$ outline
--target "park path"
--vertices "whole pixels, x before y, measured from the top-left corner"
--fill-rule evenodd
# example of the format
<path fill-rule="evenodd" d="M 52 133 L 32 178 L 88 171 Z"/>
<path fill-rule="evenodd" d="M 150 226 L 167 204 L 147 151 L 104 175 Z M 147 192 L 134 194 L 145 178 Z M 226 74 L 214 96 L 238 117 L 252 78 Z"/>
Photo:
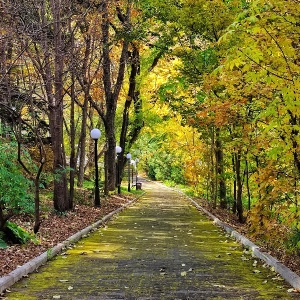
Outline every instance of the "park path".
<path fill-rule="evenodd" d="M 74 300 L 129 299 L 145 300 L 150 299 L 259 299 L 297 299 L 295 295 L 287 292 L 290 287 L 270 270 L 259 264 L 234 241 L 220 229 L 214 226 L 210 220 L 189 203 L 185 197 L 162 185 L 151 182 L 142 182 L 146 194 L 103 227 L 81 240 L 72 247 L 39 269 L 38 273 L 31 274 L 13 286 L 10 293 L 6 293 L 7 299 L 70 299 Z"/>

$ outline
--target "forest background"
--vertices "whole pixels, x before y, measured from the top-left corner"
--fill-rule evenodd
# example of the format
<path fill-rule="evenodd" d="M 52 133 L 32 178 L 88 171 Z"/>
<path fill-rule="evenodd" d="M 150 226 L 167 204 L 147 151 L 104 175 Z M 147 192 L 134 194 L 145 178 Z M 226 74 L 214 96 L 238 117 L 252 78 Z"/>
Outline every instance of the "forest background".
<path fill-rule="evenodd" d="M 1 120 L 0 215 L 0 231 L 4 229 L 15 214 L 34 212 L 35 218 L 34 231 L 38 232 L 40 224 L 40 191 L 51 187 L 54 209 L 58 214 L 74 209 L 75 189 L 83 187 L 86 179 L 93 181 L 94 142 L 89 135 L 92 128 L 99 128 L 102 132 L 98 157 L 105 194 L 111 194 L 116 189 L 116 145 L 122 148 L 117 162 L 123 171 L 126 164 L 126 153 L 130 152 L 133 158 L 139 158 L 139 170 L 145 172 L 150 178 L 186 188 L 193 196 L 205 199 L 210 207 L 232 212 L 241 224 L 247 223 L 247 233 L 264 243 L 283 252 L 299 255 L 300 247 L 299 201 L 300 151 L 299 125 L 300 121 L 299 97 L 300 89 L 300 33 L 299 0 L 248 1 L 244 0 L 211 1 L 193 0 L 137 0 L 117 1 L 9 0 L 0 2 L 0 116 Z"/>

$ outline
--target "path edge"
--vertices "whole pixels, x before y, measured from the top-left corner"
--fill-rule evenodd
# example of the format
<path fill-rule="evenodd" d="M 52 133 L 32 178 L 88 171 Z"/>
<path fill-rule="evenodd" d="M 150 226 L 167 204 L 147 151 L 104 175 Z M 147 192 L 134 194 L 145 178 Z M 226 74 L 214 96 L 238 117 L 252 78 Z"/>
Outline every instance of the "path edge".
<path fill-rule="evenodd" d="M 299 276 L 275 258 L 267 253 L 260 250 L 260 247 L 255 244 L 244 236 L 235 230 L 234 228 L 223 222 L 204 208 L 191 198 L 185 195 L 192 203 L 196 208 L 202 211 L 212 219 L 215 224 L 221 227 L 234 238 L 246 248 L 252 251 L 252 255 L 257 258 L 265 262 L 269 266 L 274 268 L 274 271 L 278 273 L 287 282 L 295 289 L 300 292 L 300 276 Z"/>
<path fill-rule="evenodd" d="M 40 267 L 60 253 L 67 247 L 72 244 L 78 241 L 92 231 L 95 230 L 108 221 L 114 216 L 135 202 L 145 194 L 145 191 L 144 193 L 135 198 L 122 206 L 106 215 L 100 220 L 99 220 L 71 236 L 64 241 L 49 249 L 45 252 L 38 256 L 32 259 L 23 265 L 17 268 L 11 272 L 7 275 L 0 277 L 0 295 L 21 279 L 29 274 L 34 272 Z"/>

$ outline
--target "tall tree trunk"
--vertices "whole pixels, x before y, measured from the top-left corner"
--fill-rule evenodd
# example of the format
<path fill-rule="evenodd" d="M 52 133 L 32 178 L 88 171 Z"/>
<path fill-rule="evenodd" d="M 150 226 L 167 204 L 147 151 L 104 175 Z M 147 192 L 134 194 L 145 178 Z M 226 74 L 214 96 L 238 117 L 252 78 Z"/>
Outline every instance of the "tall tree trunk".
<path fill-rule="evenodd" d="M 82 107 L 81 128 L 81 132 L 79 142 L 79 147 L 80 151 L 79 154 L 79 158 L 78 179 L 77 184 L 79 187 L 83 187 L 84 176 L 86 157 L 86 151 L 87 129 L 88 109 L 89 105 L 90 97 L 91 80 L 89 72 L 89 61 L 91 54 L 91 37 L 88 32 L 88 24 L 84 25 L 82 30 L 84 31 L 85 50 L 82 65 L 80 72 L 77 72 L 77 78 L 83 90 L 84 96 L 84 101 Z"/>
<path fill-rule="evenodd" d="M 234 189 L 233 192 L 233 201 L 232 212 L 235 214 L 237 211 L 237 187 L 236 170 L 236 157 L 234 153 L 232 156 L 232 164 L 233 172 L 235 176 L 234 178 L 233 189 Z"/>
<path fill-rule="evenodd" d="M 41 222 L 40 217 L 40 176 L 42 173 L 43 167 L 46 161 L 46 156 L 44 148 L 44 144 L 43 146 L 42 143 L 39 146 L 40 159 L 39 162 L 40 164 L 36 175 L 34 181 L 35 191 L 34 195 L 35 203 L 35 218 L 34 229 L 34 233 L 37 233 L 39 230 Z"/>
<path fill-rule="evenodd" d="M 211 197 L 213 200 L 213 208 L 215 209 L 217 206 L 217 176 L 216 165 L 214 160 L 215 138 L 215 131 L 213 125 L 210 129 L 211 136 L 210 155 L 210 172 L 209 170 L 210 176 L 210 181 L 211 193 Z"/>
<path fill-rule="evenodd" d="M 252 209 L 251 208 L 251 195 L 250 191 L 249 178 L 249 165 L 247 157 L 245 161 L 246 165 L 246 186 L 247 190 L 248 206 L 248 210 Z"/>
<path fill-rule="evenodd" d="M 75 181 L 76 167 L 76 160 L 75 139 L 76 132 L 75 125 L 75 88 L 74 83 L 71 87 L 71 95 L 70 116 L 70 150 L 71 148 L 70 155 L 70 163 L 69 161 L 70 167 L 70 182 L 69 193 L 70 207 L 73 208 L 74 196 Z M 74 74 L 71 75 L 72 78 L 73 84 L 75 80 Z"/>
<path fill-rule="evenodd" d="M 298 141 L 299 131 L 298 129 L 300 124 L 300 120 L 292 111 L 288 110 L 288 111 L 290 118 L 289 122 L 292 126 L 290 137 L 289 137 L 292 142 L 292 150 L 294 161 L 298 175 L 300 175 L 300 161 L 299 146 Z"/>
<path fill-rule="evenodd" d="M 63 57 L 63 49 L 62 30 L 61 26 L 62 22 L 60 14 L 61 6 L 61 1 L 55 0 L 51 0 L 51 8 L 54 20 L 53 24 L 54 28 L 53 34 L 54 34 L 54 94 L 49 100 L 49 122 L 52 140 L 52 146 L 54 157 L 53 168 L 56 175 L 54 182 L 53 200 L 55 209 L 62 212 L 70 209 L 70 205 L 68 197 L 68 189 L 67 178 L 65 168 L 65 155 L 63 145 L 63 70 L 64 66 Z"/>
<path fill-rule="evenodd" d="M 222 144 L 220 136 L 220 129 L 216 127 L 216 158 L 217 170 L 217 174 L 219 186 L 219 190 L 220 206 L 221 208 L 226 209 L 227 207 L 226 190 L 226 186 L 224 174 L 224 166 L 223 151 Z"/>
<path fill-rule="evenodd" d="M 106 110 L 105 114 L 100 112 L 105 128 L 107 148 L 107 163 L 106 167 L 108 176 L 106 184 L 109 191 L 113 191 L 115 188 L 116 173 L 115 162 L 115 149 L 116 145 L 115 132 L 115 118 L 117 103 L 124 79 L 127 59 L 129 41 L 125 38 L 123 41 L 121 54 L 119 60 L 119 67 L 117 77 L 113 87 L 113 81 L 111 75 L 111 70 L 112 62 L 110 56 L 110 32 L 109 28 L 110 24 L 110 18 L 108 10 L 109 2 L 108 0 L 104 0 L 102 3 L 102 23 L 101 27 L 102 29 L 102 39 L 103 45 L 102 49 L 103 55 L 103 82 L 106 106 Z M 129 3 L 125 14 L 122 13 L 119 7 L 117 7 L 117 11 L 119 19 L 126 30 L 130 30 L 130 13 L 131 9 Z"/>
<path fill-rule="evenodd" d="M 69 182 L 69 195 L 70 207 L 73 208 L 75 190 L 75 178 L 77 163 L 76 157 L 75 140 L 76 133 L 75 118 L 75 104 L 76 100 L 75 87 L 75 78 L 76 80 L 75 71 L 73 67 L 70 71 L 71 73 L 71 87 L 70 98 L 71 102 L 70 107 L 70 134 L 69 132 L 70 138 L 70 161 L 69 163 L 70 167 L 70 171 L 69 175 L 70 177 Z M 69 33 L 71 36 L 71 44 L 72 46 L 71 49 L 73 55 L 75 44 L 73 31 L 72 33 L 72 24 L 70 19 L 69 21 Z"/>
<path fill-rule="evenodd" d="M 89 91 L 84 90 L 84 102 L 82 108 L 81 128 L 81 132 L 79 142 L 79 158 L 78 179 L 77 184 L 78 188 L 83 186 L 84 176 L 85 167 L 86 155 L 86 150 L 87 130 L 87 123 L 88 113 L 89 95 Z"/>
<path fill-rule="evenodd" d="M 236 200 L 238 217 L 240 222 L 243 223 L 244 221 L 243 211 L 242 196 L 242 188 L 241 169 L 241 152 L 239 149 L 238 151 L 235 155 L 236 174 L 237 190 L 237 198 Z"/>
<path fill-rule="evenodd" d="M 139 74 L 140 68 L 140 60 L 139 51 L 137 47 L 132 43 L 133 50 L 130 54 L 131 58 L 130 62 L 131 68 L 129 80 L 129 86 L 126 100 L 123 111 L 123 119 L 120 137 L 120 145 L 124 150 L 122 153 L 124 154 L 126 150 L 129 151 L 129 150 L 137 138 L 143 126 L 143 121 L 140 116 L 142 108 L 142 103 L 139 97 L 139 92 L 136 81 Z M 128 132 L 129 118 L 129 109 L 133 101 L 134 107 L 135 119 L 132 125 L 132 128 L 130 132 Z M 126 159 L 123 159 L 120 168 L 122 173 L 126 164 Z M 127 149 L 124 148 L 127 146 Z"/>

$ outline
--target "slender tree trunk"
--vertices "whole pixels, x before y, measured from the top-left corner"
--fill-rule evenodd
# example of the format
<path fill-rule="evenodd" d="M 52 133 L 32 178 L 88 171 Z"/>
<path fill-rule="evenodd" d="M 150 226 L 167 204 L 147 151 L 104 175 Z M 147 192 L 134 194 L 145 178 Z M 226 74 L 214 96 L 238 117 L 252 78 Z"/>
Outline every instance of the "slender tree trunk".
<path fill-rule="evenodd" d="M 236 173 L 237 191 L 237 211 L 239 220 L 242 224 L 244 221 L 243 211 L 242 196 L 242 188 L 241 169 L 241 152 L 239 149 L 237 153 L 235 153 L 236 169 Z"/>
<path fill-rule="evenodd" d="M 217 168 L 217 172 L 219 187 L 220 207 L 224 209 L 228 208 L 227 207 L 226 190 L 226 185 L 224 175 L 224 165 L 223 152 L 222 143 L 220 137 L 220 129 L 216 127 L 216 158 Z"/>
<path fill-rule="evenodd" d="M 141 117 L 142 105 L 141 100 L 139 96 L 140 93 L 138 89 L 136 81 L 140 71 L 140 60 L 139 51 L 137 47 L 132 43 L 131 45 L 133 49 L 130 56 L 131 56 L 130 65 L 131 67 L 129 81 L 129 86 L 126 100 L 123 111 L 123 119 L 120 137 L 120 145 L 125 152 L 125 147 L 127 144 L 127 150 L 129 150 L 137 138 L 143 126 L 143 121 Z M 132 127 L 130 132 L 128 131 L 129 119 L 129 111 L 132 101 L 134 104 L 134 109 L 135 119 L 132 123 Z M 122 172 L 126 164 L 126 159 L 122 159 L 121 170 Z"/>
<path fill-rule="evenodd" d="M 78 80 L 83 90 L 84 94 L 84 102 L 82 107 L 81 130 L 79 147 L 80 151 L 79 156 L 79 161 L 78 180 L 77 184 L 80 188 L 83 186 L 85 166 L 86 156 L 86 150 L 87 128 L 88 110 L 90 99 L 90 94 L 91 82 L 89 79 L 88 68 L 89 70 L 89 60 L 91 53 L 91 36 L 85 31 L 85 50 L 82 67 L 80 74 L 78 74 Z"/>
<path fill-rule="evenodd" d="M 234 179 L 235 177 L 233 184 L 233 201 L 232 212 L 235 214 L 237 211 L 237 188 L 236 171 L 236 157 L 234 153 L 232 156 L 232 164 L 233 172 L 235 176 Z"/>
<path fill-rule="evenodd" d="M 43 149 L 43 145 L 39 145 L 40 159 L 40 164 L 37 173 L 35 177 L 34 183 L 35 187 L 35 212 L 35 216 L 34 233 L 37 233 L 39 230 L 41 222 L 40 219 L 40 176 L 42 172 L 44 164 L 45 164 L 46 160 L 45 150 Z"/>
<path fill-rule="evenodd" d="M 70 98 L 71 102 L 70 107 L 70 160 L 69 164 L 70 166 L 70 170 L 69 177 L 70 175 L 69 184 L 69 195 L 70 207 L 73 208 L 75 189 L 75 177 L 77 165 L 75 143 L 76 130 L 75 121 L 75 104 L 76 100 L 75 87 L 75 78 L 76 80 L 75 71 L 73 67 L 70 71 L 71 73 L 71 83 L 72 83 L 71 87 Z M 70 19 L 69 22 L 69 33 L 71 36 L 71 42 L 72 48 L 71 46 L 72 55 L 73 53 L 75 48 L 74 35 L 72 31 L 72 24 Z"/>
<path fill-rule="evenodd" d="M 217 206 L 217 169 L 214 157 L 215 149 L 215 131 L 213 126 L 211 129 L 211 142 L 210 153 L 211 169 L 210 167 L 211 181 L 210 183 L 211 187 L 211 196 L 213 200 L 213 208 L 215 209 Z"/>
<path fill-rule="evenodd" d="M 111 123 L 114 123 L 114 120 L 111 119 L 108 123 L 110 124 L 109 128 L 106 132 L 107 149 L 106 154 L 106 169 L 105 171 L 107 175 L 106 185 L 107 191 L 111 191 L 115 190 L 116 172 L 115 164 L 116 158 L 116 154 L 115 150 L 116 144 L 115 136 L 114 127 Z"/>
<path fill-rule="evenodd" d="M 69 186 L 70 207 L 73 208 L 74 196 L 75 181 L 76 167 L 76 160 L 75 139 L 76 132 L 75 125 L 75 87 L 73 83 L 71 89 L 71 95 L 70 116 L 70 149 L 71 147 L 70 156 L 70 163 L 69 161 L 70 167 L 70 188 Z M 74 83 L 75 79 L 74 74 L 72 74 L 72 80 L 73 82 Z"/>
<path fill-rule="evenodd" d="M 81 131 L 79 142 L 79 147 L 80 151 L 79 154 L 79 158 L 78 179 L 77 184 L 78 188 L 83 186 L 84 176 L 85 167 L 86 155 L 86 150 L 87 130 L 87 124 L 88 112 L 89 96 L 89 92 L 85 91 L 84 96 L 84 103 L 82 109 Z"/>
<path fill-rule="evenodd" d="M 247 157 L 245 161 L 246 165 L 246 186 L 247 190 L 248 206 L 248 210 L 252 209 L 251 208 L 251 196 L 249 182 L 249 165 Z"/>

